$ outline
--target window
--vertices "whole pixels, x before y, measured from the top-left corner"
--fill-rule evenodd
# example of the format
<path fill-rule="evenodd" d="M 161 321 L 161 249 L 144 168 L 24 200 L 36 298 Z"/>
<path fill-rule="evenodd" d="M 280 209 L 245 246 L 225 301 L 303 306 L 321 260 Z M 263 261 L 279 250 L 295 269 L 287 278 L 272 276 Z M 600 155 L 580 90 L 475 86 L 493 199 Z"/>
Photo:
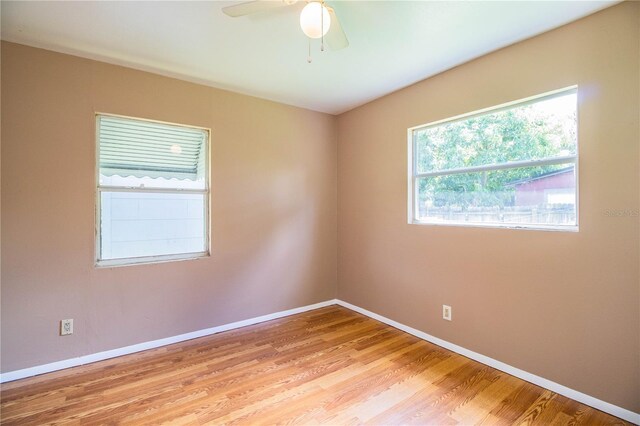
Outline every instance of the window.
<path fill-rule="evenodd" d="M 578 160 L 577 141 L 577 87 L 572 87 L 532 98 L 414 128 L 409 129 L 409 222 L 417 224 L 444 224 L 566 230 L 576 231 L 578 224 L 577 205 L 578 198 L 577 171 Z"/>
<path fill-rule="evenodd" d="M 209 131 L 205 129 L 109 115 L 98 114 L 96 118 L 97 134 L 97 227 L 96 256 L 98 265 L 107 266 L 193 258 L 208 255 L 208 208 L 209 204 L 208 159 Z"/>

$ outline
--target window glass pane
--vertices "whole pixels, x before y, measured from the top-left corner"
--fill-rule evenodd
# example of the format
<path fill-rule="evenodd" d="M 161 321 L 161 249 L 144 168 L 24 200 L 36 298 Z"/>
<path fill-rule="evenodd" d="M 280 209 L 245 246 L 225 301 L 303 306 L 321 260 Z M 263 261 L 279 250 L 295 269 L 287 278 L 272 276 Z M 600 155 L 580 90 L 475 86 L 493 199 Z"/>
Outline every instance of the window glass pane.
<path fill-rule="evenodd" d="M 206 183 L 207 132 L 201 129 L 178 126 L 133 119 L 109 116 L 100 116 L 98 121 L 99 155 L 99 185 L 131 187 L 175 188 L 190 189 L 205 189 Z"/>
<path fill-rule="evenodd" d="M 416 219 L 436 223 L 482 223 L 489 224 L 576 225 L 576 184 L 574 163 L 558 165 L 515 168 L 473 173 L 444 175 L 417 179 Z"/>
<path fill-rule="evenodd" d="M 116 192 L 101 191 L 101 221 L 100 225 L 101 241 L 101 259 L 103 260 L 185 253 L 200 253 L 206 251 L 205 218 L 206 196 L 201 194 L 152 193 Z"/>
<path fill-rule="evenodd" d="M 558 156 L 577 155 L 577 96 L 575 90 L 564 95 L 487 114 L 433 126 L 415 131 L 414 135 L 416 143 L 415 158 L 418 173 L 527 160 L 535 160 Z"/>

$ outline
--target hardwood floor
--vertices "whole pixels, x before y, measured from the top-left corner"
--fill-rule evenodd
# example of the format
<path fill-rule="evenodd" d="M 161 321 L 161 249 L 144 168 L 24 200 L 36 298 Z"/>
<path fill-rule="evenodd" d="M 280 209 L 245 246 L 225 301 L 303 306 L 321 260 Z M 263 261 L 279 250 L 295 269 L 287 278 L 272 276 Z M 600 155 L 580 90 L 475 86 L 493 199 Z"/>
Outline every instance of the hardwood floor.
<path fill-rule="evenodd" d="M 47 424 L 271 424 L 280 423 L 349 425 L 356 424 L 388 425 L 405 424 L 449 425 L 454 424 L 627 424 L 621 420 L 584 405 L 461 356 L 341 307 L 332 306 L 289 317 L 148 351 L 5 384 L 1 388 L 0 417 L 2 424 L 38 425 Z"/>

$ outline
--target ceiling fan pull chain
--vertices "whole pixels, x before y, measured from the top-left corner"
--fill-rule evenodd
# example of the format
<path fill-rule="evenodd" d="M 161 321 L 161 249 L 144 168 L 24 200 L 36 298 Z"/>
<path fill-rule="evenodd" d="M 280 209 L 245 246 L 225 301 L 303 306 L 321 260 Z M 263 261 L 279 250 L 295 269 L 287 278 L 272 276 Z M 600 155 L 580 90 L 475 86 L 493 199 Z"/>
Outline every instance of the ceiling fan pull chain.
<path fill-rule="evenodd" d="M 324 50 L 324 1 L 321 1 L 320 6 L 321 24 L 320 28 L 321 36 L 321 52 L 325 51 Z"/>
<path fill-rule="evenodd" d="M 312 39 L 308 38 L 308 55 L 307 62 L 310 63 L 312 62 L 311 51 L 311 40 Z"/>

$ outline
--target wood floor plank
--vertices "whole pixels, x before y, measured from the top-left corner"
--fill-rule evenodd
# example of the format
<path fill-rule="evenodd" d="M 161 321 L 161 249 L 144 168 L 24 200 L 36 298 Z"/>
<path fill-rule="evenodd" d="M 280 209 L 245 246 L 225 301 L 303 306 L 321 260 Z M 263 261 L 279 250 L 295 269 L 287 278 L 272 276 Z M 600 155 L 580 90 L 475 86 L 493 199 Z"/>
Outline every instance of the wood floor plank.
<path fill-rule="evenodd" d="M 0 390 L 0 424 L 21 425 L 169 424 L 173 425 L 234 424 L 244 425 L 299 424 L 381 425 L 410 424 L 428 425 L 481 424 L 627 425 L 619 419 L 459 355 L 339 306 L 325 308 L 151 350 L 1 385 Z"/>

